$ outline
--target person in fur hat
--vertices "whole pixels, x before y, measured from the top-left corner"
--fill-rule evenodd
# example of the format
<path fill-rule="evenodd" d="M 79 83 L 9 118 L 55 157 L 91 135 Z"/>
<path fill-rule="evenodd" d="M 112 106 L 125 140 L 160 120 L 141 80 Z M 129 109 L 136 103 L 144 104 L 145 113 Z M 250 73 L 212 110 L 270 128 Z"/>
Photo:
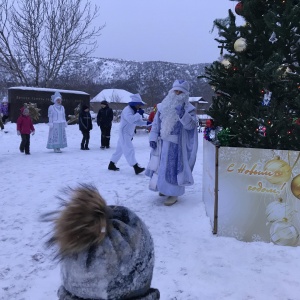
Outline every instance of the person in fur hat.
<path fill-rule="evenodd" d="M 30 155 L 30 134 L 34 135 L 35 133 L 35 129 L 31 118 L 29 115 L 29 109 L 26 107 L 22 107 L 20 110 L 21 113 L 17 120 L 17 134 L 21 136 L 21 142 L 19 147 L 20 151 L 20 152 L 24 153 L 24 150 L 26 155 Z"/>
<path fill-rule="evenodd" d="M 122 155 L 124 155 L 129 165 L 133 167 L 136 175 L 142 172 L 146 169 L 141 167 L 140 167 L 137 162 L 135 157 L 135 153 L 132 141 L 136 125 L 137 126 L 147 126 L 147 121 L 144 121 L 142 116 L 144 111 L 140 107 L 146 104 L 143 102 L 139 93 L 130 95 L 131 100 L 128 104 L 123 110 L 121 114 L 121 118 L 119 130 L 119 137 L 116 150 L 112 156 L 109 164 L 108 169 L 113 171 L 117 171 L 120 169 L 114 165 L 118 162 Z"/>
<path fill-rule="evenodd" d="M 101 132 L 101 144 L 100 149 L 110 148 L 110 138 L 112 125 L 113 117 L 113 111 L 109 106 L 108 102 L 106 100 L 102 100 L 104 101 L 101 101 L 101 107 L 98 112 L 97 117 L 97 124 L 100 128 Z"/>
<path fill-rule="evenodd" d="M 67 143 L 66 130 L 67 124 L 65 116 L 65 110 L 62 104 L 62 95 L 57 91 L 51 96 L 51 100 L 53 104 L 49 106 L 48 110 L 49 126 L 49 132 L 47 146 L 45 146 L 49 149 L 53 149 L 55 153 L 62 153 L 61 148 L 67 147 Z"/>
<path fill-rule="evenodd" d="M 58 291 L 58 300 L 82 300 L 86 299 L 117 300 L 156 300 L 161 298 L 158 290 L 151 287 L 154 264 L 154 247 L 152 238 L 147 227 L 143 222 L 134 212 L 123 206 L 108 206 L 96 188 L 92 185 L 83 184 L 74 189 L 69 188 L 65 191 L 68 198 L 60 197 L 62 204 L 61 209 L 42 215 L 41 220 L 47 222 L 52 222 L 53 230 L 46 246 L 57 246 L 57 257 L 60 261 L 62 284 Z"/>
<path fill-rule="evenodd" d="M 91 115 L 89 111 L 89 107 L 86 105 L 82 105 L 78 120 L 79 122 L 79 129 L 82 133 L 83 136 L 81 144 L 81 150 L 91 150 L 88 148 L 90 137 L 90 131 L 93 128 L 92 119 Z"/>
<path fill-rule="evenodd" d="M 198 144 L 197 121 L 196 110 L 194 106 L 189 103 L 189 83 L 184 80 L 175 80 L 171 89 L 168 94 L 161 103 L 157 105 L 157 112 L 154 118 L 149 136 L 150 147 L 152 148 L 149 163 L 145 174 L 151 178 L 149 186 L 150 190 L 158 191 L 159 195 L 168 197 L 163 204 L 169 206 L 177 202 L 179 196 L 183 195 L 185 191 L 185 187 L 194 184 L 192 172 L 196 159 Z"/>

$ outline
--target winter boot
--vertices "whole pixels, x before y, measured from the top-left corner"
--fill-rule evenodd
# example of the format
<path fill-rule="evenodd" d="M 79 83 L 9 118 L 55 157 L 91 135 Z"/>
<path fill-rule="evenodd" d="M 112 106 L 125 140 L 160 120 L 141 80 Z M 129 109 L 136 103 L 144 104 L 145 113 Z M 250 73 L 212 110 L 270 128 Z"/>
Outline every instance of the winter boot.
<path fill-rule="evenodd" d="M 89 146 L 86 144 L 84 149 L 87 150 L 91 150 L 87 147 Z"/>
<path fill-rule="evenodd" d="M 119 171 L 119 170 L 118 166 L 117 168 L 114 162 L 110 161 L 108 168 L 108 170 Z"/>
<path fill-rule="evenodd" d="M 84 145 L 85 144 L 81 143 L 81 150 L 85 150 Z"/>
<path fill-rule="evenodd" d="M 137 163 L 133 166 L 133 167 L 136 175 L 144 171 L 146 169 L 144 168 L 139 167 Z"/>
<path fill-rule="evenodd" d="M 164 203 L 165 206 L 170 206 L 176 203 L 177 201 L 177 197 L 175 196 L 169 196 Z"/>

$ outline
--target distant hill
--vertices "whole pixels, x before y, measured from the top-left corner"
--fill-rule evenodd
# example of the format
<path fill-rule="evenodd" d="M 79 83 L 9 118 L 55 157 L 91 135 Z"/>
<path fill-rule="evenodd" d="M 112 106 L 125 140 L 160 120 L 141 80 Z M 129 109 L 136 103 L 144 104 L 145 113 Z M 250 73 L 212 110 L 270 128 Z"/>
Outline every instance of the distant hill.
<path fill-rule="evenodd" d="M 57 82 L 50 87 L 56 88 L 81 90 L 88 93 L 93 97 L 98 94 L 101 90 L 111 88 L 124 89 L 132 93 L 140 93 L 145 101 L 151 105 L 162 100 L 170 88 L 175 79 L 184 79 L 190 82 L 190 96 L 201 96 L 210 103 L 213 91 L 204 79 L 197 79 L 198 75 L 204 74 L 205 68 L 208 64 L 184 64 L 156 61 L 141 62 L 91 57 L 87 59 L 78 61 L 74 61 L 70 63 L 63 69 Z M 14 83 L 5 81 L 0 74 L 0 80 L 2 84 L 2 90 L 7 87 L 17 85 Z"/>
<path fill-rule="evenodd" d="M 163 99 L 175 79 L 184 79 L 190 82 L 190 96 L 201 96 L 210 103 L 213 91 L 204 79 L 197 79 L 198 75 L 204 74 L 205 68 L 208 64 L 182 64 L 158 61 L 143 62 L 129 61 L 117 59 L 94 58 L 90 58 L 80 62 L 75 62 L 69 65 L 62 74 L 62 82 L 71 82 L 78 87 L 87 87 L 83 90 L 90 93 L 92 98 L 103 89 L 111 88 L 124 89 L 132 93 L 140 93 L 147 103 L 156 102 Z"/>

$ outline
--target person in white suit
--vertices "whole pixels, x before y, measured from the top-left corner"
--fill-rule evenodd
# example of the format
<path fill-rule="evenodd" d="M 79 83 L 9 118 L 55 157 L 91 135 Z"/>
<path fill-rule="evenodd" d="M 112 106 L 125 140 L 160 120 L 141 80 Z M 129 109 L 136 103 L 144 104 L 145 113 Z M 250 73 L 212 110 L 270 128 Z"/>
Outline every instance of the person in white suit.
<path fill-rule="evenodd" d="M 133 167 L 136 174 L 143 172 L 146 169 L 141 167 L 138 164 L 135 156 L 135 152 L 132 141 L 134 135 L 135 127 L 138 126 L 147 126 L 147 121 L 143 120 L 142 115 L 144 111 L 140 107 L 146 104 L 143 102 L 139 94 L 134 94 L 130 96 L 131 100 L 128 104 L 123 110 L 121 114 L 121 118 L 119 130 L 119 137 L 116 150 L 113 154 L 111 158 L 110 162 L 108 166 L 108 170 L 119 171 L 119 168 L 115 166 L 123 154 L 129 165 Z"/>

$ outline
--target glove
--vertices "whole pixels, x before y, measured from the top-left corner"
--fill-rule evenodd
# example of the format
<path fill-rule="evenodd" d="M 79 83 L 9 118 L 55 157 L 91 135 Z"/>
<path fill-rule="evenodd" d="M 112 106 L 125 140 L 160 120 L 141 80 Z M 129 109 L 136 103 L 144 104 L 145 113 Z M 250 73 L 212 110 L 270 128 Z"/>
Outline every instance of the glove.
<path fill-rule="evenodd" d="M 152 122 L 148 121 L 147 122 L 147 126 L 152 126 Z"/>
<path fill-rule="evenodd" d="M 156 149 L 157 147 L 157 142 L 153 141 L 150 141 L 150 146 L 152 149 Z"/>
<path fill-rule="evenodd" d="M 49 127 L 52 128 L 53 128 L 53 123 L 48 123 Z"/>
<path fill-rule="evenodd" d="M 144 112 L 144 110 L 140 108 L 137 112 L 141 115 L 143 116 Z"/>
<path fill-rule="evenodd" d="M 17 135 L 21 135 L 21 134 L 19 130 L 17 130 Z"/>
<path fill-rule="evenodd" d="M 31 134 L 34 135 L 35 134 L 35 130 L 34 132 L 33 130 Z"/>
<path fill-rule="evenodd" d="M 179 105 L 175 107 L 176 113 L 178 114 L 179 118 L 183 118 L 182 117 L 184 114 L 185 113 L 184 104 L 180 105 Z"/>

